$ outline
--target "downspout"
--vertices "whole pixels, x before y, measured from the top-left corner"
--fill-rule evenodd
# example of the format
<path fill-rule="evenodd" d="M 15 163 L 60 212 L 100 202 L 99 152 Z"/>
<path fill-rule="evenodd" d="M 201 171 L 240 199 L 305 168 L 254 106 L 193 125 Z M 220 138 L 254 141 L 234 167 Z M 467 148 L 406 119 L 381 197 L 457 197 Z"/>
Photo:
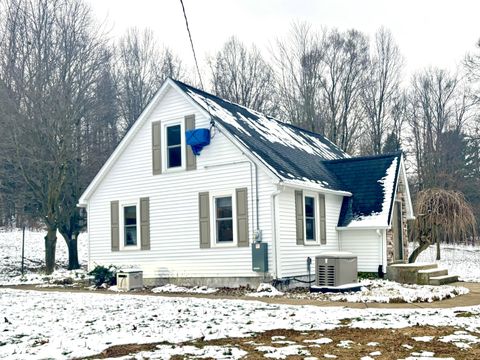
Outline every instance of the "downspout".
<path fill-rule="evenodd" d="M 384 270 L 385 261 L 384 252 L 385 254 L 384 247 L 384 241 L 383 232 L 379 229 L 377 229 L 376 232 L 381 242 L 381 254 L 382 252 L 381 259 L 382 271 L 385 272 L 386 270 L 385 268 Z"/>
<path fill-rule="evenodd" d="M 255 170 L 255 185 L 256 209 L 255 211 L 256 215 L 256 225 L 257 231 L 260 229 L 259 224 L 259 195 L 258 176 L 258 168 L 256 163 L 253 163 Z"/>
<path fill-rule="evenodd" d="M 277 190 L 271 194 L 272 222 L 272 241 L 273 259 L 275 274 L 275 278 L 277 279 L 279 278 L 278 259 L 279 246 L 278 245 L 277 232 L 276 209 L 276 202 L 277 196 L 283 191 L 279 190 Z"/>
<path fill-rule="evenodd" d="M 90 229 L 91 225 L 90 220 L 91 216 L 90 215 L 90 200 L 87 204 L 87 209 L 86 207 L 87 215 L 87 235 L 88 249 L 88 253 L 87 270 L 90 271 L 92 270 L 90 265 L 91 257 L 91 248 L 90 233 Z"/>

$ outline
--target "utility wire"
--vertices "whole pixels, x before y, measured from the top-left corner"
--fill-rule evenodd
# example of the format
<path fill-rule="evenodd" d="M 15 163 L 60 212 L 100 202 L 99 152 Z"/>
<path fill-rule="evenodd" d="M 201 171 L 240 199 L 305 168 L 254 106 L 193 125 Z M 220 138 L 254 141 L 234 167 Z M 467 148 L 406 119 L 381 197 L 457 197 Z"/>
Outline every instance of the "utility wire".
<path fill-rule="evenodd" d="M 193 42 L 191 34 L 189 27 L 188 21 L 185 9 L 183 2 L 183 0 L 180 0 L 185 20 L 186 26 L 188 33 L 194 58 L 195 63 L 199 78 L 202 89 L 204 88 L 202 79 L 198 64 Z"/>

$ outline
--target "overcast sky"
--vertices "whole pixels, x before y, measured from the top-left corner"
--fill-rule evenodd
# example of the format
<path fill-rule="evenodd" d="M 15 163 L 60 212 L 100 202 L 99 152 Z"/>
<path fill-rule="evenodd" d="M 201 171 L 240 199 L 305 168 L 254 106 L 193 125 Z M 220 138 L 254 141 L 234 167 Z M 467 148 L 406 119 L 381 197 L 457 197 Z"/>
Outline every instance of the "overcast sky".
<path fill-rule="evenodd" d="M 268 49 L 275 38 L 284 36 L 294 20 L 306 21 L 318 28 L 323 26 L 336 27 L 342 30 L 353 28 L 360 30 L 371 36 L 382 25 L 391 30 L 406 60 L 406 76 L 423 67 L 436 66 L 453 69 L 462 61 L 466 52 L 474 50 L 476 41 L 480 38 L 480 0 L 435 1 L 429 0 L 286 0 L 184 0 L 197 55 L 203 61 L 207 55 L 214 54 L 229 36 L 235 35 L 247 44 L 254 43 L 262 49 Z M 193 65 L 193 60 L 180 2 L 179 0 L 89 0 L 98 19 L 106 21 L 113 37 L 120 36 L 128 27 L 151 28 L 155 33 L 159 42 L 167 45 L 183 58 L 186 64 Z"/>

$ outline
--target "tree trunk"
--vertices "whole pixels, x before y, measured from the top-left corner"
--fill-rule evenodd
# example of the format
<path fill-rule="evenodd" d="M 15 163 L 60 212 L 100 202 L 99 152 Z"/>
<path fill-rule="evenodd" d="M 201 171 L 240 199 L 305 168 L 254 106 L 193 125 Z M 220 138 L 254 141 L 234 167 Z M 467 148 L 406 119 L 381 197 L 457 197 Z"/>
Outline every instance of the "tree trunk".
<path fill-rule="evenodd" d="M 428 248 L 430 244 L 429 242 L 420 242 L 419 246 L 413 251 L 408 260 L 409 263 L 414 263 L 421 252 L 422 252 Z"/>
<path fill-rule="evenodd" d="M 437 244 L 436 251 L 437 249 L 436 254 L 436 261 L 441 260 L 441 256 L 440 243 L 440 239 L 441 238 L 437 237 L 437 241 L 436 246 Z"/>
<path fill-rule="evenodd" d="M 55 259 L 56 243 L 57 239 L 56 235 L 57 229 L 55 228 L 48 228 L 47 233 L 45 237 L 45 258 L 46 274 L 48 275 L 54 272 L 55 266 Z"/>
<path fill-rule="evenodd" d="M 65 237 L 65 240 L 67 244 L 68 250 L 69 261 L 68 264 L 68 270 L 72 270 L 79 269 L 80 267 L 78 256 L 77 242 L 78 234 L 73 234 L 71 238 Z"/>

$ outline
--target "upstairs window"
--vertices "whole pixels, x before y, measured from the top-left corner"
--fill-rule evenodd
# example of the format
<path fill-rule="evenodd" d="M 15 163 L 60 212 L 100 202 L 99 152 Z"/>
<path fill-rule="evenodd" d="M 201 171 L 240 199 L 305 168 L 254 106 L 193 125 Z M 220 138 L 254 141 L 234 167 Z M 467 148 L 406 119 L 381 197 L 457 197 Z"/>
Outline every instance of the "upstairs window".
<path fill-rule="evenodd" d="M 167 132 L 166 134 L 167 142 L 167 168 L 176 168 L 182 166 L 182 140 L 181 127 L 180 123 L 175 125 L 165 127 Z"/>
<path fill-rule="evenodd" d="M 124 247 L 133 246 L 137 246 L 138 242 L 137 241 L 137 206 L 124 206 Z"/>
<path fill-rule="evenodd" d="M 234 239 L 233 222 L 233 217 L 232 196 L 226 196 L 224 197 L 215 197 L 215 211 L 216 233 L 216 242 L 220 244 L 233 243 Z"/>
<path fill-rule="evenodd" d="M 304 211 L 305 217 L 305 241 L 316 241 L 316 220 L 315 201 L 315 197 L 305 196 L 304 201 L 305 207 Z"/>

